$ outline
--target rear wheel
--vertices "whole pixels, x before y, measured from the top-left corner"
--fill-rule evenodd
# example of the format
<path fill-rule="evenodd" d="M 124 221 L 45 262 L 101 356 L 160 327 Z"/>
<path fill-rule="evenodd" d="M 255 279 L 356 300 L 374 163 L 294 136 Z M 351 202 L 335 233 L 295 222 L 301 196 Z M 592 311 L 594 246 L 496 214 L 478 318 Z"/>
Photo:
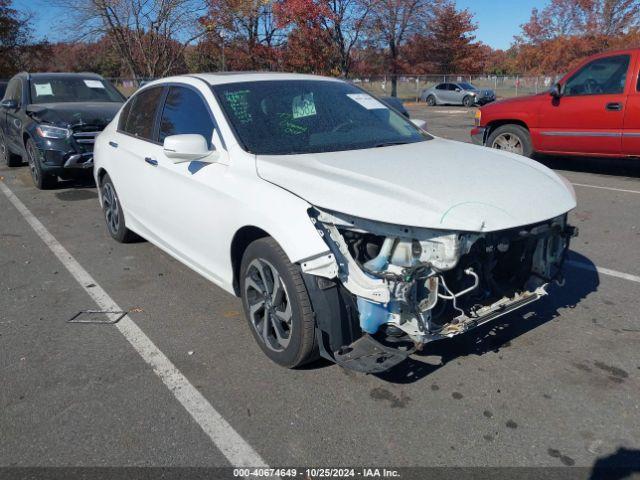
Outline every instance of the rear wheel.
<path fill-rule="evenodd" d="M 240 285 L 244 310 L 252 334 L 263 351 L 272 361 L 288 368 L 294 368 L 317 359 L 317 352 L 315 334 L 315 324 L 310 301 L 299 267 L 291 263 L 285 253 L 274 239 L 267 237 L 255 241 L 248 246 L 243 258 L 240 271 Z"/>
<path fill-rule="evenodd" d="M 0 162 L 5 163 L 9 167 L 14 167 L 21 166 L 22 162 L 19 156 L 12 154 L 7 145 L 4 133 L 0 129 Z"/>
<path fill-rule="evenodd" d="M 103 179 L 100 185 L 102 197 L 103 210 L 107 229 L 112 238 L 121 243 L 130 243 L 138 238 L 135 233 L 126 228 L 124 214 L 113 184 L 108 174 L 106 174 Z"/>
<path fill-rule="evenodd" d="M 487 146 L 509 152 L 531 157 L 533 152 L 530 134 L 527 129 L 519 125 L 512 124 L 508 124 L 499 127 L 492 131 L 487 140 Z"/>
<path fill-rule="evenodd" d="M 433 95 L 429 95 L 426 100 L 427 105 L 430 106 L 435 106 L 436 104 L 436 100 L 434 96 Z"/>
<path fill-rule="evenodd" d="M 47 189 L 51 188 L 57 184 L 57 177 L 43 171 L 42 164 L 41 155 L 33 140 L 29 138 L 26 144 L 26 150 L 28 163 L 31 175 L 35 186 L 39 189 Z"/>

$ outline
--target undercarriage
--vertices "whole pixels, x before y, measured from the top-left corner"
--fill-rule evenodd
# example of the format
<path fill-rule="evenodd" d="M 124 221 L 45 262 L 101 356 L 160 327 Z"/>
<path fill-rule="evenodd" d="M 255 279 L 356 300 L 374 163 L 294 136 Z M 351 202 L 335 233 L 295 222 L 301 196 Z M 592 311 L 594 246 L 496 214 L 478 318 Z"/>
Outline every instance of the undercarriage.
<path fill-rule="evenodd" d="M 560 281 L 562 265 L 575 229 L 567 225 L 565 215 L 535 224 L 495 232 L 457 232 L 407 227 L 379 223 L 331 212 L 312 210 L 311 217 L 319 233 L 324 237 L 331 251 L 329 255 L 303 263 L 302 268 L 305 273 L 329 279 L 336 277 L 343 291 L 343 296 L 350 297 L 358 314 L 353 314 L 363 335 L 333 351 L 333 357 L 339 363 L 364 371 L 386 370 L 429 342 L 458 335 L 546 296 L 546 285 L 555 280 Z"/>

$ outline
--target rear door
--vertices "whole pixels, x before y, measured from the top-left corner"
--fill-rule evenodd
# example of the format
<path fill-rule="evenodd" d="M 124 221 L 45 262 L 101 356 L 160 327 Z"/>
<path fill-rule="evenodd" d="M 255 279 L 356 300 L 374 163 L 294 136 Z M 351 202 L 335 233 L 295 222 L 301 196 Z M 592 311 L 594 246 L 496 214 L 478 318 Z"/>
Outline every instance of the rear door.
<path fill-rule="evenodd" d="M 542 101 L 539 113 L 539 130 L 541 150 L 551 152 L 615 155 L 622 154 L 622 134 L 625 111 L 631 76 L 629 71 L 633 63 L 631 54 L 620 54 L 611 56 L 605 56 L 594 59 L 581 67 L 562 85 L 562 95 L 559 99 L 549 96 Z"/>
<path fill-rule="evenodd" d="M 632 82 L 632 87 L 627 98 L 627 103 L 625 111 L 623 136 L 622 139 L 622 154 L 629 156 L 640 156 L 640 76 L 639 72 L 640 66 L 640 58 L 637 54 L 633 71 Z"/>
<path fill-rule="evenodd" d="M 5 132 L 7 144 L 14 153 L 20 154 L 25 150 L 22 141 L 23 121 L 19 111 L 24 108 L 23 93 L 23 83 L 21 78 L 14 78 L 10 83 L 7 91 L 6 98 L 13 100 L 17 103 L 18 107 L 14 109 L 3 108 L 3 114 L 6 116 L 4 134 Z"/>

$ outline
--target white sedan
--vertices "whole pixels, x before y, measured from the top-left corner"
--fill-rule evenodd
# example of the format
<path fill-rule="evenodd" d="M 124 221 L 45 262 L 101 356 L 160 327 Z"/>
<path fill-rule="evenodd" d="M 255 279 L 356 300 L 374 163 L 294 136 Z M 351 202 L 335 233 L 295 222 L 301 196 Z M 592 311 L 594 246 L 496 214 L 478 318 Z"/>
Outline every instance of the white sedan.
<path fill-rule="evenodd" d="M 574 190 L 566 180 L 540 164 L 516 155 L 434 137 L 358 87 L 340 80 L 307 75 L 256 73 L 248 74 L 203 74 L 168 78 L 149 83 L 134 94 L 96 141 L 94 171 L 109 234 L 124 243 L 140 235 L 233 295 L 241 297 L 250 329 L 266 356 L 285 367 L 296 367 L 322 356 L 349 368 L 370 372 L 387 370 L 430 341 L 454 336 L 544 297 L 547 285 L 558 278 L 574 230 L 567 224 L 567 213 L 576 206 Z"/>

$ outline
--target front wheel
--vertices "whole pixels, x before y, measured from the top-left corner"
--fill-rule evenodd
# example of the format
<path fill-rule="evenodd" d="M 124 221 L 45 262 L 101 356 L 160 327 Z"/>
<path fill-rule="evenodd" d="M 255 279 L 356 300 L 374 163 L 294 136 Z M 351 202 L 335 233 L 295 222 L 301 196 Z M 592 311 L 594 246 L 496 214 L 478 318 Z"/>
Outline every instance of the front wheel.
<path fill-rule="evenodd" d="M 257 240 L 249 245 L 243 257 L 240 272 L 240 285 L 244 311 L 252 334 L 264 353 L 275 363 L 288 368 L 294 368 L 317 359 L 317 351 L 315 333 L 315 325 L 311 303 L 299 267 L 291 263 L 285 253 L 274 239 L 267 237 Z"/>
<path fill-rule="evenodd" d="M 42 190 L 51 188 L 57 184 L 57 177 L 43 171 L 41 160 L 41 155 L 33 140 L 29 138 L 26 144 L 26 150 L 28 163 L 32 179 L 36 188 Z"/>
<path fill-rule="evenodd" d="M 492 131 L 487 140 L 486 146 L 493 148 L 529 157 L 533 155 L 533 149 L 530 135 L 527 129 L 519 125 L 508 124 L 499 127 Z"/>
<path fill-rule="evenodd" d="M 472 96 L 468 95 L 463 98 L 463 106 L 464 106 L 468 108 L 472 107 L 474 104 L 474 100 Z"/>

